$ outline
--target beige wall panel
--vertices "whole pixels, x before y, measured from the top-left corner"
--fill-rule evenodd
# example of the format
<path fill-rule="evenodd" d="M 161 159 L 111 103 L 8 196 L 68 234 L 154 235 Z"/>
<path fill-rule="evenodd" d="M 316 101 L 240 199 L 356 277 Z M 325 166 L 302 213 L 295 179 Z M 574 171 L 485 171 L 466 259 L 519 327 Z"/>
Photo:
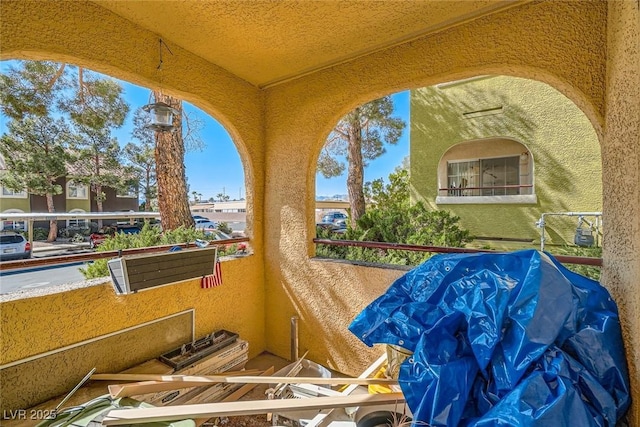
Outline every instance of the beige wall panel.
<path fill-rule="evenodd" d="M 610 1 L 609 8 L 606 121 L 603 149 L 603 201 L 605 228 L 603 249 L 604 267 L 604 283 L 610 290 L 619 307 L 630 371 L 632 395 L 635 400 L 630 417 L 632 426 L 640 426 L 640 188 L 640 4 L 636 1 Z"/>
<path fill-rule="evenodd" d="M 193 312 L 187 312 L 154 323 L 98 339 L 67 350 L 47 355 L 15 365 L 0 370 L 0 401 L 3 414 L 20 409 L 24 409 L 51 398 L 66 394 L 89 372 L 95 367 L 97 373 L 119 372 L 127 368 L 144 362 L 179 347 L 183 344 L 192 340 L 193 326 Z"/>

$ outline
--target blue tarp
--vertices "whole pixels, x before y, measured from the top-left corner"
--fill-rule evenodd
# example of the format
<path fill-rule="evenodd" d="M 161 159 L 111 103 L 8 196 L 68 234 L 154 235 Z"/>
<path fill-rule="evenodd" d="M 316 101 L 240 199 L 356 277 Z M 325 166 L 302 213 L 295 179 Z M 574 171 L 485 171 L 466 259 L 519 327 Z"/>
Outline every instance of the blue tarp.
<path fill-rule="evenodd" d="M 367 345 L 388 344 L 403 347 L 414 354 L 400 365 L 399 382 L 413 415 L 414 425 L 445 426 L 614 426 L 625 414 L 630 404 L 629 380 L 617 308 L 606 289 L 597 282 L 567 270 L 549 254 L 533 250 L 508 253 L 489 253 L 436 255 L 395 281 L 386 292 L 374 301 L 355 318 L 349 329 Z"/>

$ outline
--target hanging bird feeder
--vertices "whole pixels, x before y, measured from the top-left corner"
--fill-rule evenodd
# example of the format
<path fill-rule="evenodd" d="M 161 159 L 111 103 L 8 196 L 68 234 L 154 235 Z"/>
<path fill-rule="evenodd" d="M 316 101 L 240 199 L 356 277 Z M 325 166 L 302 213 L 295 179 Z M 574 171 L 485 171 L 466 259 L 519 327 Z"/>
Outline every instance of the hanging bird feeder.
<path fill-rule="evenodd" d="M 176 109 L 163 102 L 154 102 L 146 105 L 142 107 L 145 112 L 149 113 L 150 117 L 150 124 L 147 126 L 155 131 L 166 132 L 174 130 L 173 121 L 173 116 L 179 112 Z"/>
<path fill-rule="evenodd" d="M 173 121 L 174 115 L 179 114 L 178 110 L 163 102 L 151 102 L 153 94 L 151 91 L 149 103 L 141 108 L 146 112 L 149 113 L 150 121 L 149 125 L 146 126 L 154 131 L 163 132 L 169 132 L 174 130 Z M 171 50 L 168 47 L 160 38 L 159 40 L 159 63 L 156 69 L 160 86 L 162 88 L 162 67 L 163 63 L 162 54 L 162 49 L 163 45 L 172 54 Z"/>

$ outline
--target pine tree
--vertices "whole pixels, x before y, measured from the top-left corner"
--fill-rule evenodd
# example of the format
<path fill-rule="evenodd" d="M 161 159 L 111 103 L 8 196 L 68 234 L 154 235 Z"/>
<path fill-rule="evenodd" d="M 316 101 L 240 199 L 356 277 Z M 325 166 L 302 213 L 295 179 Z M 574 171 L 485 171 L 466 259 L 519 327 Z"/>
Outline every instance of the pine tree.
<path fill-rule="evenodd" d="M 393 107 L 392 99 L 388 96 L 370 102 L 358 107 L 341 119 L 330 135 L 320 155 L 317 166 L 320 173 L 327 178 L 339 176 L 345 171 L 346 165 L 340 159 L 345 156 L 348 165 L 347 178 L 347 188 L 349 196 L 350 210 L 350 226 L 355 227 L 357 221 L 365 212 L 365 201 L 363 189 L 364 183 L 364 169 L 370 161 L 377 158 L 386 152 L 384 144 L 396 144 L 399 140 L 405 125 L 401 119 L 392 117 Z"/>
<path fill-rule="evenodd" d="M 10 119 L 7 124 L 8 132 L 1 137 L 0 152 L 4 160 L 6 168 L 0 177 L 2 185 L 15 191 L 26 191 L 32 194 L 44 196 L 47 201 L 48 212 L 55 213 L 53 195 L 61 194 L 62 188 L 56 181 L 65 176 L 70 146 L 73 136 L 62 118 L 54 119 L 55 110 L 60 105 L 63 93 L 70 85 L 65 65 L 46 61 L 21 61 L 18 66 L 11 67 L 7 73 L 0 76 L 0 106 L 4 115 Z M 55 241 L 57 236 L 57 221 L 51 219 L 47 241 Z"/>

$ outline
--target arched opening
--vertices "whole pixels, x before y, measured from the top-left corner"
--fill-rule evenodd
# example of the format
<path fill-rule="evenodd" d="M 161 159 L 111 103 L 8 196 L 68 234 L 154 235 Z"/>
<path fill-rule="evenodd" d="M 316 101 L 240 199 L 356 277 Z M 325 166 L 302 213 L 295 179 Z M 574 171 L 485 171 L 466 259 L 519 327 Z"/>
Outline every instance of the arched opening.
<path fill-rule="evenodd" d="M 56 212 L 87 212 L 91 211 L 114 212 L 145 210 L 157 210 L 157 187 L 153 148 L 153 137 L 146 129 L 144 117 L 141 107 L 149 102 L 150 90 L 145 88 L 83 68 L 83 75 L 86 80 L 112 82 L 118 87 L 119 93 L 114 93 L 120 103 L 121 114 L 127 114 L 121 124 L 115 123 L 105 130 L 111 140 L 117 142 L 117 147 L 108 146 L 108 141 L 102 146 L 93 146 L 79 154 L 79 148 L 70 143 L 68 148 L 72 155 L 67 162 L 67 179 L 59 179 L 64 194 L 54 198 Z M 227 129 L 211 116 L 190 103 L 183 101 L 183 133 L 186 149 L 184 160 L 188 192 L 184 197 L 192 211 L 202 213 L 219 223 L 228 224 L 230 234 L 244 235 L 246 227 L 246 201 L 245 172 L 240 154 Z M 3 187 L 3 198 L 9 205 L 19 203 L 13 199 L 33 199 L 37 201 L 28 211 L 39 212 L 47 208 L 41 197 L 29 198 L 26 190 L 14 191 Z M 0 63 L 3 73 L 10 73 L 14 69 L 22 69 L 27 62 L 11 60 Z M 79 79 L 79 73 L 73 64 L 67 64 L 60 78 Z M 64 120 L 70 132 L 78 131 L 60 108 L 51 111 L 58 118 Z M 71 89 L 61 89 L 61 96 L 72 96 Z M 7 133 L 7 120 L 3 120 L 1 131 Z M 80 140 L 89 140 L 86 136 Z"/>
<path fill-rule="evenodd" d="M 405 91 L 388 95 L 384 97 L 372 100 L 357 107 L 341 118 L 333 127 L 320 151 L 316 165 L 315 222 L 324 227 L 334 225 L 339 228 L 346 228 L 348 218 L 353 209 L 352 197 L 359 197 L 356 193 L 377 180 L 388 180 L 390 174 L 399 169 L 408 168 L 409 140 L 408 126 L 409 112 L 409 92 Z M 364 198 L 369 197 L 365 188 Z"/>
<path fill-rule="evenodd" d="M 84 228 L 88 228 L 88 220 L 86 219 L 70 219 L 66 220 L 66 227 L 68 228 L 70 227 L 80 229 Z M 82 209 L 73 209 L 68 212 L 74 214 L 72 213 L 82 214 L 86 213 L 86 211 Z"/>
<path fill-rule="evenodd" d="M 436 199 L 436 204 L 456 203 L 536 203 L 534 181 L 534 166 L 533 157 L 528 148 L 519 142 L 503 138 L 490 138 L 485 140 L 467 141 L 458 143 L 447 150 L 442 157 L 438 165 L 438 195 Z M 532 197 L 513 197 L 515 196 L 534 196 Z"/>
<path fill-rule="evenodd" d="M 5 230 L 26 231 L 27 229 L 27 225 L 26 221 L 2 221 L 0 224 L 0 230 Z M 24 211 L 19 209 L 7 209 L 2 212 L 5 213 L 24 213 Z"/>
<path fill-rule="evenodd" d="M 574 102 L 549 84 L 528 78 L 482 74 L 477 76 L 411 90 L 411 182 L 415 200 L 421 200 L 433 209 L 447 209 L 459 217 L 462 225 L 482 241 L 478 245 L 515 250 L 523 246 L 539 248 L 541 233 L 536 224 L 543 214 L 553 212 L 598 212 L 602 210 L 602 165 L 600 144 L 597 132 L 589 118 Z M 573 245 L 577 225 L 575 217 L 556 218 L 546 229 L 550 244 L 559 247 Z M 497 242 L 506 240 L 520 242 L 510 245 Z"/>

